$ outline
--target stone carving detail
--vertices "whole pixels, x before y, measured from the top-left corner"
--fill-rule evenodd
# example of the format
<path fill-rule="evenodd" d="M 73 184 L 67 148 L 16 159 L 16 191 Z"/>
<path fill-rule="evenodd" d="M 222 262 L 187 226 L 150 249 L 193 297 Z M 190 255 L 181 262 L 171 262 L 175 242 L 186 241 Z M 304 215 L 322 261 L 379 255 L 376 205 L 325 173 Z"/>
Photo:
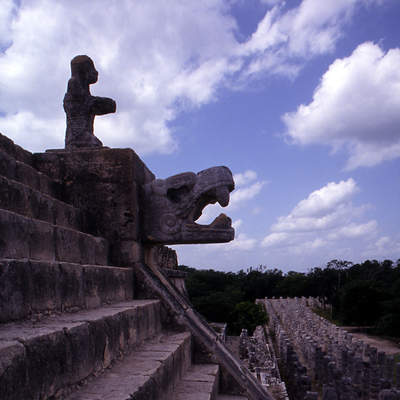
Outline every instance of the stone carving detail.
<path fill-rule="evenodd" d="M 161 267 L 173 270 L 171 269 L 177 269 L 178 267 L 178 261 L 176 251 L 172 249 L 165 246 L 158 246 L 158 265 L 163 266 Z"/>
<path fill-rule="evenodd" d="M 93 62 L 87 55 L 80 55 L 75 57 L 71 61 L 71 77 L 68 82 L 67 92 L 65 94 L 63 103 L 67 122 L 65 145 L 66 149 L 83 148 L 98 147 L 102 147 L 102 143 L 93 133 L 93 124 L 95 116 L 110 113 L 114 113 L 116 109 L 116 104 L 114 100 L 109 98 L 93 96 L 90 94 L 89 85 L 97 82 L 98 74 Z"/>
<path fill-rule="evenodd" d="M 201 225 L 194 222 L 201 216 L 204 206 L 218 202 L 223 207 L 228 206 L 230 193 L 234 188 L 234 183 L 231 171 L 226 167 L 221 166 L 207 169 L 196 174 L 192 172 L 183 173 L 164 179 L 157 179 L 145 185 L 145 202 L 146 206 L 144 222 L 145 240 L 152 243 L 173 244 L 230 242 L 234 237 L 234 230 L 231 225 L 231 219 L 224 214 L 220 214 L 210 225 Z"/>

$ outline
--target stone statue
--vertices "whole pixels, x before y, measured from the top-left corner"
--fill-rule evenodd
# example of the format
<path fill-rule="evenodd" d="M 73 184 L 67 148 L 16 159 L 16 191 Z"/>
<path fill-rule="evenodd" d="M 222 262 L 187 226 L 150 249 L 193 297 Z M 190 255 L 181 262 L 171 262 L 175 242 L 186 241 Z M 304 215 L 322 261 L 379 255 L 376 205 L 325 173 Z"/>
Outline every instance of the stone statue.
<path fill-rule="evenodd" d="M 66 149 L 102 147 L 102 143 L 93 133 L 93 124 L 95 115 L 101 115 L 109 113 L 113 113 L 117 110 L 115 101 L 109 98 L 93 96 L 90 94 L 89 85 L 97 82 L 98 77 L 98 73 L 91 58 L 85 55 L 78 55 L 71 60 L 71 77 L 68 82 L 67 94 L 65 94 L 63 103 L 67 121 L 65 144 Z"/>
<path fill-rule="evenodd" d="M 231 171 L 226 167 L 221 166 L 207 169 L 196 174 L 192 172 L 183 173 L 164 179 L 157 179 L 144 185 L 145 202 L 144 221 L 145 240 L 152 243 L 169 244 L 209 243 L 228 242 L 234 239 L 234 230 L 231 225 L 231 219 L 224 214 L 219 215 L 210 225 L 201 225 L 194 222 L 201 216 L 204 207 L 217 202 L 223 207 L 228 206 L 230 193 L 234 188 L 234 183 Z"/>

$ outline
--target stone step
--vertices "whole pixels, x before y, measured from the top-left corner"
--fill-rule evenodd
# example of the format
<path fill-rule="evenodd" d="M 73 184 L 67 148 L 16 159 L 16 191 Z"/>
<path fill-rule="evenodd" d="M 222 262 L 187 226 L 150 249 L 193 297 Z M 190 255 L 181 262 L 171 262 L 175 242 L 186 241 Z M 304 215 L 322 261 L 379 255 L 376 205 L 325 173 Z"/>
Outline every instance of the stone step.
<path fill-rule="evenodd" d="M 166 334 L 149 341 L 114 366 L 99 377 L 90 382 L 80 390 L 70 395 L 66 400 L 164 400 L 171 399 L 173 389 L 191 363 L 191 335 L 187 332 L 182 333 Z"/>
<path fill-rule="evenodd" d="M 125 355 L 129 354 L 146 340 L 161 333 L 160 313 L 161 309 L 159 300 L 137 300 L 112 305 L 93 310 L 50 317 L 36 323 L 30 322 L 12 323 L 0 325 L 0 399 L 5 400 L 22 400 L 53 399 L 58 398 L 71 391 L 71 388 L 92 376 L 99 374 Z M 163 380 L 168 380 L 170 376 L 163 376 Z M 143 361 L 142 368 L 147 364 Z"/>
<path fill-rule="evenodd" d="M 33 154 L 28 151 L 17 145 L 9 138 L 5 136 L 0 133 L 0 150 L 6 153 L 13 158 L 24 163 L 29 165 L 33 165 Z"/>
<path fill-rule="evenodd" d="M 37 260 L 54 261 L 61 261 L 81 264 L 102 265 L 108 265 L 108 242 L 103 238 L 97 237 L 74 230 L 59 226 L 35 219 L 29 218 L 6 210 L 0 209 L 0 258 L 19 259 L 24 258 Z"/>
<path fill-rule="evenodd" d="M 15 158 L 7 152 L 7 153 L 0 148 L 0 175 L 5 177 L 22 183 L 33 188 L 34 189 L 53 197 L 57 197 L 57 191 L 58 191 L 56 183 L 51 180 L 48 176 L 32 167 L 32 166 Z"/>
<path fill-rule="evenodd" d="M 39 191 L 25 184 L 0 176 L 0 208 L 20 214 L 32 218 L 41 220 L 56 225 L 67 227 L 72 229 L 81 230 L 82 226 L 82 213 L 76 208 Z"/>
<path fill-rule="evenodd" d="M 18 260 L 2 259 L 0 263 L 0 323 L 30 318 L 39 318 L 43 315 L 89 309 L 112 303 L 133 299 L 133 271 L 129 268 L 124 268 L 57 262 L 52 262 L 29 260 Z"/>
<path fill-rule="evenodd" d="M 219 394 L 221 395 L 217 395 L 216 400 L 245 400 L 249 399 L 247 397 L 232 395 L 225 395 Z"/>
<path fill-rule="evenodd" d="M 193 364 L 186 372 L 175 388 L 172 399 L 175 400 L 215 400 L 218 392 L 219 380 L 219 366 L 216 364 Z"/>

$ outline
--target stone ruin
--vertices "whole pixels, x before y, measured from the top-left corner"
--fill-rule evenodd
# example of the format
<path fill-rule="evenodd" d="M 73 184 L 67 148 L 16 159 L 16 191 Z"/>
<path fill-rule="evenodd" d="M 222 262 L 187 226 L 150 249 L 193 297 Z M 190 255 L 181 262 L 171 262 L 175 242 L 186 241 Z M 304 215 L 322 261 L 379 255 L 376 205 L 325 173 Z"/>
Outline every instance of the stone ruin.
<path fill-rule="evenodd" d="M 71 77 L 68 82 L 67 91 L 65 95 L 63 103 L 66 114 L 67 124 L 65 143 L 66 149 L 90 148 L 95 148 L 102 147 L 102 142 L 93 134 L 93 125 L 95 116 L 116 112 L 116 104 L 114 100 L 108 98 L 93 96 L 90 93 L 89 85 L 97 82 L 98 74 L 93 62 L 87 55 L 80 55 L 73 58 L 71 62 Z"/>
<path fill-rule="evenodd" d="M 241 363 L 225 346 L 226 326 L 217 326 L 215 331 L 192 307 L 187 298 L 183 273 L 178 267 L 176 253 L 164 244 L 228 242 L 235 236 L 230 219 L 222 214 L 208 227 L 195 222 L 207 204 L 218 202 L 225 207 L 234 186 L 231 172 L 225 167 L 215 167 L 196 173 L 188 172 L 158 180 L 132 149 L 112 149 L 104 147 L 93 131 L 94 116 L 115 112 L 116 106 L 113 99 L 91 96 L 89 86 L 97 81 L 97 72 L 91 58 L 78 55 L 71 63 L 71 77 L 64 100 L 67 122 L 65 149 L 32 154 L 0 134 L 0 400 L 198 400 L 283 399 L 304 400 L 400 400 L 400 365 L 393 358 L 362 342 L 312 312 L 316 299 L 261 299 L 270 317 L 269 326 L 257 328 L 252 338 L 243 330 L 240 340 Z"/>
<path fill-rule="evenodd" d="M 243 329 L 240 336 L 239 347 L 239 355 L 241 360 L 249 369 L 261 384 L 267 388 L 276 400 L 289 400 L 285 383 L 282 379 L 280 374 L 279 367 L 272 342 L 270 336 L 266 334 L 265 330 L 269 330 L 267 326 L 257 326 L 251 337 L 248 334 L 247 329 Z"/>
<path fill-rule="evenodd" d="M 400 400 L 400 363 L 395 363 L 393 356 L 384 353 L 356 338 L 346 331 L 314 313 L 311 309 L 321 305 L 316 298 L 302 298 L 270 299 L 258 300 L 264 304 L 269 316 L 269 328 L 275 340 L 277 355 L 291 399 L 354 400 Z"/>
<path fill-rule="evenodd" d="M 227 206 L 234 185 L 231 172 L 225 167 L 214 167 L 196 174 L 186 173 L 159 181 L 132 149 L 107 149 L 93 134 L 94 116 L 116 111 L 113 99 L 90 96 L 89 85 L 97 81 L 97 72 L 91 59 L 85 55 L 72 59 L 72 74 L 64 100 L 67 122 L 65 149 L 32 154 L 0 135 L 0 400 L 108 400 L 273 399 L 271 395 L 227 349 L 220 337 L 192 307 L 185 294 L 182 271 L 177 268 L 176 253 L 163 244 L 220 242 L 232 240 L 234 233 L 228 217 L 222 215 L 208 227 L 195 224 L 206 204 L 217 202 Z"/>

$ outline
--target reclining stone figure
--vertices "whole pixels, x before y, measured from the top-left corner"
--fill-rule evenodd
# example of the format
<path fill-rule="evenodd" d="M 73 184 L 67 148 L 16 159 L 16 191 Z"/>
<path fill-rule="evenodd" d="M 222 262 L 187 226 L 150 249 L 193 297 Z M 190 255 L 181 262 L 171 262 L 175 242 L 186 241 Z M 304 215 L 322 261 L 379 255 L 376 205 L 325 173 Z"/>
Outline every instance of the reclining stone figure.
<path fill-rule="evenodd" d="M 152 243 L 169 244 L 210 243 L 228 242 L 234 239 L 234 230 L 231 225 L 231 219 L 224 214 L 220 214 L 210 225 L 201 225 L 194 222 L 202 215 L 203 207 L 217 202 L 223 207 L 228 206 L 230 193 L 234 188 L 234 183 L 231 171 L 226 166 L 211 167 L 198 173 L 189 172 L 178 174 L 165 179 L 157 179 L 145 185 L 145 202 L 146 206 L 144 220 L 145 240 Z"/>
<path fill-rule="evenodd" d="M 93 96 L 90 94 L 89 85 L 97 82 L 98 77 L 98 73 L 91 58 L 85 55 L 80 55 L 75 57 L 71 61 L 71 77 L 68 82 L 68 86 L 63 103 L 66 114 L 67 124 L 65 143 L 65 148 L 69 149 L 98 147 L 102 147 L 102 142 L 93 134 L 93 125 L 95 116 L 116 112 L 116 104 L 114 100 L 110 98 Z"/>

